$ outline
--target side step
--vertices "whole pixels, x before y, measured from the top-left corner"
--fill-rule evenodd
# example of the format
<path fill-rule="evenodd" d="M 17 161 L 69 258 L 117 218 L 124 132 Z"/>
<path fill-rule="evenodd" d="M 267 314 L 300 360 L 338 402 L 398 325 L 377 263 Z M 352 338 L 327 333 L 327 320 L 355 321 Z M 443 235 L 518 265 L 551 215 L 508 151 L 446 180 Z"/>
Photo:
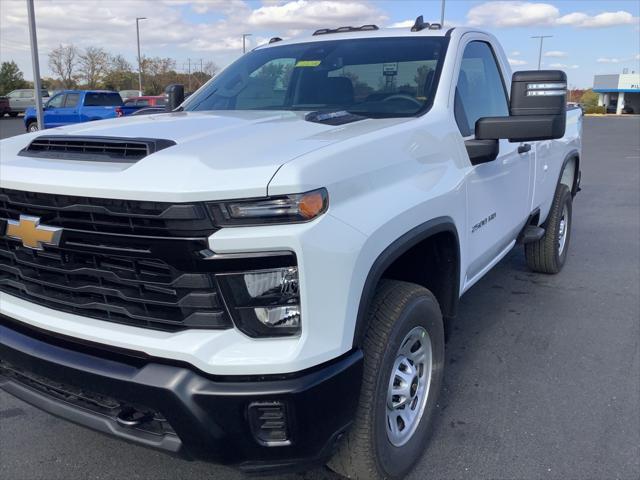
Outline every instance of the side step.
<path fill-rule="evenodd" d="M 543 237 L 545 233 L 545 229 L 541 227 L 533 225 L 527 225 L 523 230 L 519 236 L 518 243 L 525 244 L 537 241 Z"/>

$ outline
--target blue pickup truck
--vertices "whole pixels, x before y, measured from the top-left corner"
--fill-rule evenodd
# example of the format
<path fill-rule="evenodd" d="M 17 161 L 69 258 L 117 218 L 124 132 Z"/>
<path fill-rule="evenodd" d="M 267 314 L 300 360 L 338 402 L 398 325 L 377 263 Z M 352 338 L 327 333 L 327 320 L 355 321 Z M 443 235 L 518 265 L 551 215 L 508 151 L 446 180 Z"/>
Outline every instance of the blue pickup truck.
<path fill-rule="evenodd" d="M 125 106 L 123 100 L 117 92 L 101 90 L 64 90 L 55 95 L 44 105 L 44 128 L 53 128 L 70 124 L 126 116 L 142 107 L 130 105 Z M 27 132 L 38 131 L 37 118 L 35 108 L 28 108 L 25 113 L 24 122 Z"/>

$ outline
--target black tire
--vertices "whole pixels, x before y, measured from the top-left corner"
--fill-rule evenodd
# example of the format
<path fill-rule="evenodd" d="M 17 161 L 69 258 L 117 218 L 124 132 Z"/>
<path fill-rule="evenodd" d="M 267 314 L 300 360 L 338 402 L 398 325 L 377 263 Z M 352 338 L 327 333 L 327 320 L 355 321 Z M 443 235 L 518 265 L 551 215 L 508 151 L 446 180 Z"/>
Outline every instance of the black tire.
<path fill-rule="evenodd" d="M 38 125 L 36 120 L 32 120 L 27 123 L 26 130 L 28 132 L 32 132 L 39 131 Z"/>
<path fill-rule="evenodd" d="M 18 116 L 18 112 L 10 112 L 8 113 L 10 117 L 16 117 Z"/>
<path fill-rule="evenodd" d="M 525 244 L 525 255 L 528 267 L 535 272 L 553 274 L 560 272 L 566 261 L 571 236 L 572 216 L 572 193 L 566 185 L 560 184 L 556 191 L 549 215 L 545 225 L 545 234 L 540 240 Z M 561 226 L 564 219 L 565 238 L 562 249 L 560 251 L 561 233 Z"/>
<path fill-rule="evenodd" d="M 442 316 L 437 300 L 430 291 L 418 285 L 394 280 L 382 280 L 379 286 L 369 311 L 369 324 L 363 345 L 364 357 L 364 370 L 362 386 L 356 418 L 334 458 L 328 464 L 331 469 L 349 478 L 363 480 L 402 479 L 408 474 L 425 451 L 428 440 L 442 382 L 444 363 L 444 333 Z M 393 446 L 387 432 L 387 398 L 392 372 L 395 368 L 401 343 L 417 326 L 425 329 L 431 341 L 432 363 L 431 380 L 427 388 L 427 397 L 423 412 L 416 424 L 416 428 L 403 446 Z"/>

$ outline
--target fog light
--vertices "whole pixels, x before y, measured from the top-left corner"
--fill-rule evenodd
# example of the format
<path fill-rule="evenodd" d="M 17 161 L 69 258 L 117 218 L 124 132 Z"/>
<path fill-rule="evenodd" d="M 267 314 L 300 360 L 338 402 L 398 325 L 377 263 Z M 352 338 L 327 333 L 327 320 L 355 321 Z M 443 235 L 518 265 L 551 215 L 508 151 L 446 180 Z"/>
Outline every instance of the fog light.
<path fill-rule="evenodd" d="M 301 326 L 301 310 L 300 305 L 298 271 L 296 266 L 258 270 L 248 272 L 217 275 L 221 290 L 237 327 L 246 334 L 253 337 L 288 336 L 299 334 Z"/>
<path fill-rule="evenodd" d="M 254 308 L 254 311 L 259 321 L 270 327 L 298 327 L 300 320 L 300 309 L 298 305 L 291 306 L 267 307 Z"/>
<path fill-rule="evenodd" d="M 283 446 L 290 445 L 287 417 L 285 405 L 280 402 L 261 402 L 259 403 L 252 403 L 248 408 L 248 414 L 250 426 L 255 439 L 262 445 L 270 447 Z"/>

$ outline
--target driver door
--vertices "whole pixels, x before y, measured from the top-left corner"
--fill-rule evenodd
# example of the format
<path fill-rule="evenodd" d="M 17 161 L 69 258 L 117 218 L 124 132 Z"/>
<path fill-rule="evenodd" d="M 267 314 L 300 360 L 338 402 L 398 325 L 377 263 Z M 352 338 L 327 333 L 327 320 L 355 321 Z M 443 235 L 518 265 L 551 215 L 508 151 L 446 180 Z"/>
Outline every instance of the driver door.
<path fill-rule="evenodd" d="M 46 105 L 44 112 L 44 118 L 45 128 L 54 128 L 62 125 L 62 112 L 64 105 L 66 94 L 60 93 L 51 98 Z"/>
<path fill-rule="evenodd" d="M 467 240 L 469 260 L 465 281 L 465 288 L 469 287 L 508 252 L 530 213 L 530 179 L 533 157 L 531 151 L 519 153 L 517 143 L 511 143 L 507 140 L 500 140 L 498 157 L 492 161 L 472 166 L 467 176 Z M 509 116 L 507 91 L 500 67 L 490 43 L 478 40 L 466 43 L 461 63 L 456 89 L 454 110 L 457 124 L 465 140 L 474 138 L 475 123 L 480 117 Z"/>

